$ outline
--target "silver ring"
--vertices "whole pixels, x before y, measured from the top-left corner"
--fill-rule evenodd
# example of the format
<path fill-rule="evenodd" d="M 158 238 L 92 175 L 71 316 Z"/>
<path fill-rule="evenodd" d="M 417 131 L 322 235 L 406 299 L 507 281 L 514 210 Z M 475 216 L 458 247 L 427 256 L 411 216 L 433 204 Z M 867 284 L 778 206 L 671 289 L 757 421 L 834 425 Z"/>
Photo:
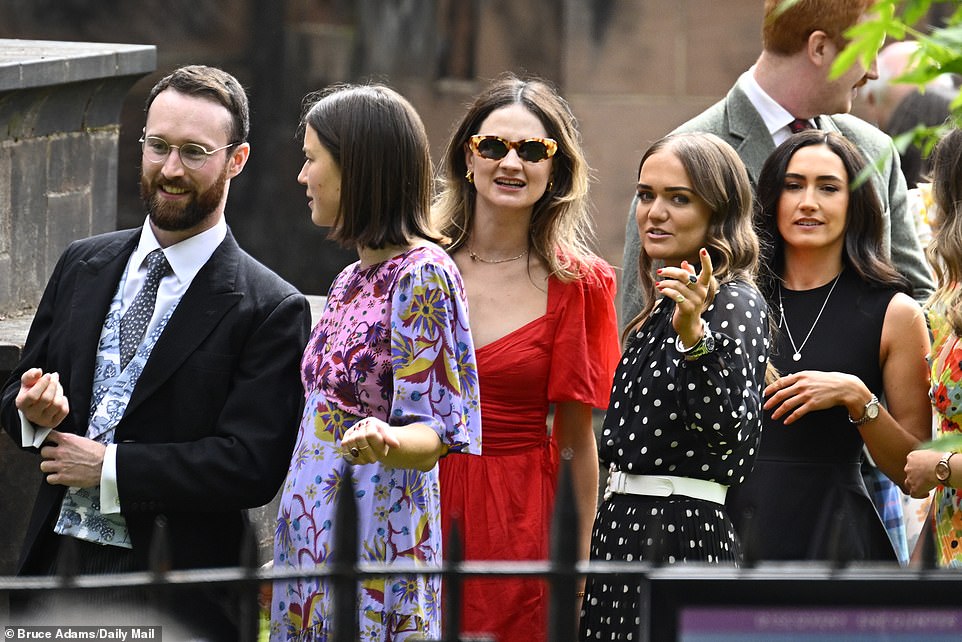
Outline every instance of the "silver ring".
<path fill-rule="evenodd" d="M 360 455 L 360 450 L 356 447 L 351 447 L 349 451 L 352 457 L 357 459 Z"/>
<path fill-rule="evenodd" d="M 364 445 L 366 446 L 358 447 L 357 450 L 362 450 L 366 449 L 370 447 L 369 445 Z"/>

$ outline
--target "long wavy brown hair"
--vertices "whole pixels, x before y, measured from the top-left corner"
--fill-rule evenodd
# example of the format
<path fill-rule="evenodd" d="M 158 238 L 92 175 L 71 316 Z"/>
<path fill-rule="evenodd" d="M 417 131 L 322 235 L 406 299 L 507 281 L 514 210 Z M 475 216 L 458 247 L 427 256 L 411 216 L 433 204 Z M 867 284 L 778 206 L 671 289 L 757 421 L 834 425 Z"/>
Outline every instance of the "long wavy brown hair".
<path fill-rule="evenodd" d="M 465 154 L 470 137 L 478 132 L 483 121 L 495 110 L 519 103 L 541 121 L 549 137 L 557 142 L 558 150 L 552 158 L 553 166 L 551 181 L 545 193 L 534 205 L 529 230 L 529 247 L 545 264 L 552 275 L 565 283 L 584 277 L 587 267 L 597 258 L 589 248 L 593 233 L 587 197 L 590 179 L 590 170 L 585 159 L 576 120 L 568 104 L 547 81 L 535 78 L 523 79 L 509 73 L 498 78 L 477 96 L 453 132 L 443 154 L 438 174 L 439 192 L 433 206 L 433 217 L 447 240 L 447 248 L 450 253 L 468 243 L 475 214 L 475 187 L 465 176 L 467 170 Z"/>

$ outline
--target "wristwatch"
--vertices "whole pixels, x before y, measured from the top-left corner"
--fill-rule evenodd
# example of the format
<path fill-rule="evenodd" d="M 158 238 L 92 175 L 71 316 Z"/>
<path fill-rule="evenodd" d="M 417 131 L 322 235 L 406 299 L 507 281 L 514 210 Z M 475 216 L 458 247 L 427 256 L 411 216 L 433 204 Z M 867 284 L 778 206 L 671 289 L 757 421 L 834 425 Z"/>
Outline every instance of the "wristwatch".
<path fill-rule="evenodd" d="M 878 417 L 880 410 L 880 405 L 877 396 L 873 394 L 870 400 L 865 404 L 863 414 L 859 419 L 855 419 L 850 416 L 849 417 L 850 422 L 855 425 L 861 425 Z"/>
<path fill-rule="evenodd" d="M 954 452 L 944 453 L 935 466 L 935 475 L 940 484 L 948 487 L 951 476 L 950 460 L 955 453 Z"/>
<path fill-rule="evenodd" d="M 707 322 L 703 321 L 703 335 L 693 346 L 686 348 L 682 342 L 680 336 L 676 336 L 675 346 L 677 351 L 682 354 L 686 361 L 692 361 L 701 357 L 714 351 L 715 347 L 715 341 Z"/>

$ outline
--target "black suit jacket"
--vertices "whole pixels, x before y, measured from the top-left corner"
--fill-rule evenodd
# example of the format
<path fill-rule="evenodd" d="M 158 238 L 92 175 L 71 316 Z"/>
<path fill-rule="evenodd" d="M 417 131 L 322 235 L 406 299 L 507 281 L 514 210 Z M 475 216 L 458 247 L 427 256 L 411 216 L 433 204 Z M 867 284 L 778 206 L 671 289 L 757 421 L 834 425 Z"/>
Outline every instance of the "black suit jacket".
<path fill-rule="evenodd" d="M 146 568 L 155 518 L 164 514 L 169 528 L 173 568 L 230 566 L 238 563 L 246 509 L 271 501 L 286 474 L 303 401 L 298 365 L 311 327 L 308 303 L 298 291 L 240 249 L 230 232 L 189 286 L 155 346 L 115 432 L 119 497 L 139 566 Z M 71 412 L 57 430 L 84 435 L 89 421 L 93 370 L 100 333 L 111 301 L 141 231 L 137 229 L 106 234 L 72 243 L 61 257 L 44 292 L 23 351 L 22 360 L 3 388 L 0 417 L 4 427 L 20 446 L 20 424 L 15 404 L 21 374 L 32 366 L 60 374 Z M 41 574 L 49 570 L 50 560 L 37 553 L 38 543 L 50 534 L 65 488 L 42 483 L 25 539 L 20 568 L 21 574 Z"/>

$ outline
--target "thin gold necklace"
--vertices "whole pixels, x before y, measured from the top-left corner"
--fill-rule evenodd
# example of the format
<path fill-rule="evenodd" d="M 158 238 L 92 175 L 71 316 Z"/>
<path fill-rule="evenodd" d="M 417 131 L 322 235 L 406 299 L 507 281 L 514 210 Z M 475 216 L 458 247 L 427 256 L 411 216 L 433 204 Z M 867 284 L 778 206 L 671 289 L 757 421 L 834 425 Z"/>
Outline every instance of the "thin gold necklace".
<path fill-rule="evenodd" d="M 830 289 L 811 327 L 800 346 L 796 347 L 795 343 L 788 325 L 784 310 L 782 296 L 782 286 L 779 281 L 779 308 L 780 314 L 779 327 L 784 325 L 788 338 L 793 349 L 793 354 L 792 359 L 797 362 L 801 359 L 801 352 L 811 336 L 834 290 L 841 275 L 840 271 L 833 281 Z"/>
<path fill-rule="evenodd" d="M 468 246 L 469 257 L 474 261 L 489 264 L 497 264 L 515 261 L 524 257 L 529 253 L 527 248 L 523 252 L 516 256 L 508 258 L 492 260 L 483 258 L 474 252 L 472 248 Z"/>

